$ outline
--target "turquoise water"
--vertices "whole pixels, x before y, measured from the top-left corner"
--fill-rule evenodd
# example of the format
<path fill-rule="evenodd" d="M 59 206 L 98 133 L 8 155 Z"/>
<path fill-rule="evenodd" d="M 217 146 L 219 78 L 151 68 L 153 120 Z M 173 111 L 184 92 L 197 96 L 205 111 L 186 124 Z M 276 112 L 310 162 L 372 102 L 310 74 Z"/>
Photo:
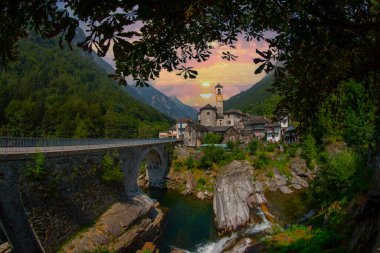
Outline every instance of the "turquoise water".
<path fill-rule="evenodd" d="M 160 202 L 160 207 L 165 213 L 165 217 L 163 222 L 160 236 L 157 245 L 160 250 L 160 253 L 168 253 L 173 247 L 191 251 L 195 251 L 198 247 L 207 243 L 207 242 L 217 240 L 217 233 L 213 221 L 213 216 L 212 201 L 204 201 L 191 197 L 183 196 L 176 192 L 163 189 L 150 189 L 146 192 L 151 198 L 156 199 Z"/>

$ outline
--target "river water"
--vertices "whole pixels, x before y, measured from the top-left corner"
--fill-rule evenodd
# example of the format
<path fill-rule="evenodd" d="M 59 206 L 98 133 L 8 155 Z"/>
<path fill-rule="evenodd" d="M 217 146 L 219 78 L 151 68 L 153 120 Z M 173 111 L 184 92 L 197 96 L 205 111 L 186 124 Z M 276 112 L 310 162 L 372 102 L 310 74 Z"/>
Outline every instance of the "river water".
<path fill-rule="evenodd" d="M 262 212 L 257 214 L 262 217 L 262 222 L 253 226 L 227 236 L 222 237 L 218 237 L 213 220 L 213 215 L 212 202 L 197 199 L 197 198 L 185 196 L 173 191 L 161 189 L 150 189 L 146 192 L 151 198 L 156 199 L 160 202 L 160 208 L 165 212 L 165 216 L 162 227 L 161 234 L 157 243 L 158 247 L 162 253 L 167 253 L 176 248 L 184 250 L 188 252 L 205 253 L 217 253 L 222 252 L 226 245 L 230 242 L 241 236 L 247 237 L 251 237 L 260 232 L 270 227 L 270 223 L 266 219 Z"/>

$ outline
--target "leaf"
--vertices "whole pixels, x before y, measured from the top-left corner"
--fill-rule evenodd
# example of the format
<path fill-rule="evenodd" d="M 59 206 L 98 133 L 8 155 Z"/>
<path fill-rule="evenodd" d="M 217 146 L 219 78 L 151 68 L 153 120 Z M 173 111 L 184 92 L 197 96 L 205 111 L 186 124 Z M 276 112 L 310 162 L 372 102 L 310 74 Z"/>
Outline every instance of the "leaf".
<path fill-rule="evenodd" d="M 259 58 L 255 58 L 254 57 L 253 62 L 256 64 L 260 62 L 265 62 L 266 60 Z"/>
<path fill-rule="evenodd" d="M 257 74 L 261 73 L 266 65 L 266 63 L 261 64 L 257 69 L 256 69 L 254 73 Z"/>

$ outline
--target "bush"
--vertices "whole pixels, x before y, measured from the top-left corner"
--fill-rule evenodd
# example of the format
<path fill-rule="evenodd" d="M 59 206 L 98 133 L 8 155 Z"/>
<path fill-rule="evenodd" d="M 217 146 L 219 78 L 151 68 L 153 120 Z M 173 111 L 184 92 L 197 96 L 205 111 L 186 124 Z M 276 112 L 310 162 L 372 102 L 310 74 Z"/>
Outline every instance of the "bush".
<path fill-rule="evenodd" d="M 219 144 L 221 142 L 222 138 L 222 136 L 218 134 L 212 133 L 208 133 L 204 136 L 203 141 L 206 144 Z"/>
<path fill-rule="evenodd" d="M 118 160 L 116 158 L 117 154 L 112 156 L 108 154 L 107 154 L 103 157 L 102 166 L 103 172 L 102 179 L 107 182 L 110 183 L 119 183 L 123 182 L 124 174 L 120 169 Z"/>
<path fill-rule="evenodd" d="M 176 171 L 176 172 L 180 171 L 183 166 L 183 165 L 182 161 L 178 160 L 175 160 L 173 163 L 174 171 Z"/>
<path fill-rule="evenodd" d="M 235 143 L 231 140 L 229 140 L 229 142 L 228 140 L 226 144 L 228 149 L 233 150 L 235 147 Z"/>
<path fill-rule="evenodd" d="M 339 200 L 347 196 L 350 197 L 364 185 L 364 183 L 360 181 L 364 179 L 362 175 L 365 170 L 365 162 L 356 154 L 350 149 L 334 155 L 329 155 L 327 159 L 327 163 L 322 166 L 316 178 L 312 183 L 310 194 L 310 202 L 314 205 L 324 207 L 336 200 Z"/>
<path fill-rule="evenodd" d="M 302 156 L 306 161 L 309 168 L 313 169 L 315 166 L 315 162 L 317 157 L 317 153 L 316 142 L 314 138 L 311 134 L 307 134 L 305 138 L 302 143 Z"/>
<path fill-rule="evenodd" d="M 205 178 L 201 177 L 200 179 L 199 177 L 198 183 L 201 185 L 205 185 L 207 182 Z"/>
<path fill-rule="evenodd" d="M 190 170 L 194 168 L 195 166 L 194 159 L 191 157 L 189 157 L 186 161 L 186 166 L 188 170 Z"/>
<path fill-rule="evenodd" d="M 268 157 L 264 154 L 260 154 L 254 161 L 254 164 L 255 168 L 260 169 L 262 169 L 268 166 L 269 162 L 270 162 Z"/>
<path fill-rule="evenodd" d="M 45 156 L 43 153 L 39 152 L 38 151 L 35 155 L 34 160 L 34 166 L 31 166 L 26 169 L 26 175 L 31 178 L 35 180 L 39 180 L 40 179 L 47 174 L 47 171 L 45 165 Z"/>
<path fill-rule="evenodd" d="M 250 141 L 248 145 L 248 149 L 250 154 L 255 155 L 259 147 L 259 141 L 255 139 L 254 139 Z"/>

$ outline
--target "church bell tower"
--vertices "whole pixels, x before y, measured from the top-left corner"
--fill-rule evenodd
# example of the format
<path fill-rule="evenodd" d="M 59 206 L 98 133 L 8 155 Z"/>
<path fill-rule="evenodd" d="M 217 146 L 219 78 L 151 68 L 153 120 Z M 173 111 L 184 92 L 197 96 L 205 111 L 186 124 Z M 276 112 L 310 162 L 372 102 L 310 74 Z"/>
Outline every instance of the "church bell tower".
<path fill-rule="evenodd" d="M 219 115 L 223 115 L 223 95 L 222 93 L 223 87 L 222 85 L 218 83 L 215 87 L 216 100 L 216 104 L 217 114 Z"/>

